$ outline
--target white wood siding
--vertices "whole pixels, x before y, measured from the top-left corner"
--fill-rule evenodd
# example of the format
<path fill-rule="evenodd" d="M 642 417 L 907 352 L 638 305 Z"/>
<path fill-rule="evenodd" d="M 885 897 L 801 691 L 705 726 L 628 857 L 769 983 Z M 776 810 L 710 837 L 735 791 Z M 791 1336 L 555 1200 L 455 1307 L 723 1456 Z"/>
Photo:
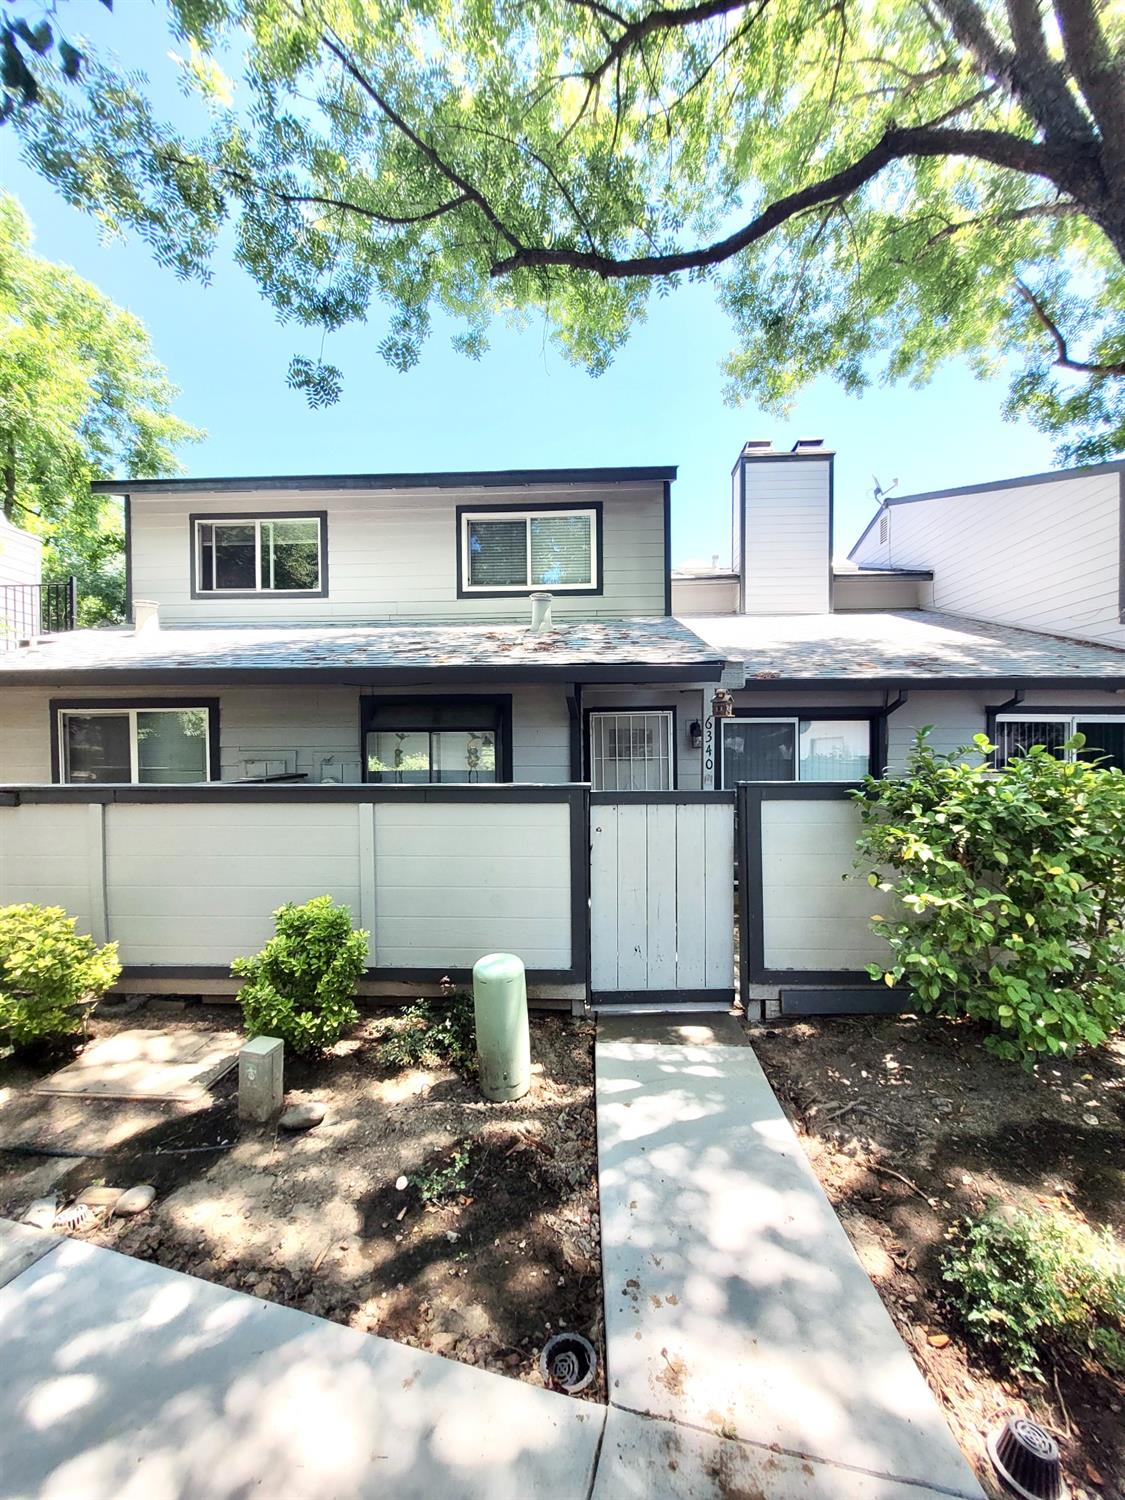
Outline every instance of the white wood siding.
<path fill-rule="evenodd" d="M 40 539 L 14 526 L 0 514 L 0 586 L 11 584 L 34 584 L 40 582 L 42 546 Z"/>
<path fill-rule="evenodd" d="M 569 807 L 561 803 L 375 804 L 375 923 L 381 967 L 468 967 L 487 952 L 515 952 L 529 968 L 568 968 L 571 954 L 571 880 Z"/>
<path fill-rule="evenodd" d="M 1120 475 L 1113 473 L 1046 479 L 1040 483 L 891 505 L 888 546 L 879 547 L 877 524 L 868 534 L 854 560 L 861 563 L 933 569 L 934 583 L 923 587 L 923 603 L 927 608 L 1125 647 L 1125 628 L 1119 617 Z"/>
<path fill-rule="evenodd" d="M 162 619 L 169 623 L 231 621 L 503 620 L 529 617 L 527 596 L 457 598 L 456 511 L 458 505 L 489 506 L 603 503 L 602 595 L 555 595 L 556 617 L 663 616 L 665 608 L 664 569 L 663 484 L 650 482 L 613 485 L 454 491 L 288 492 L 227 496 L 203 493 L 135 496 L 131 510 L 133 596 L 159 601 Z M 328 513 L 329 596 L 325 598 L 190 599 L 190 513 L 232 516 L 264 512 L 299 513 L 324 510 Z"/>
<path fill-rule="evenodd" d="M 745 579 L 744 610 L 745 614 L 822 613 L 830 610 L 830 458 L 779 458 L 775 461 L 752 461 L 745 463 L 745 513 L 742 533 Z"/>
<path fill-rule="evenodd" d="M 278 769 L 305 773 L 310 781 L 336 780 L 346 783 L 360 781 L 360 689 L 341 686 L 310 687 L 172 686 L 85 690 L 80 687 L 10 688 L 0 689 L 0 784 L 33 784 L 50 782 L 50 698 L 92 701 L 116 697 L 135 697 L 140 701 L 174 697 L 219 698 L 222 780 L 235 781 L 259 773 L 266 763 Z M 570 725 L 565 686 L 514 685 L 483 688 L 484 693 L 511 693 L 513 697 L 513 774 L 516 781 L 556 784 L 570 781 Z M 395 689 L 386 696 L 433 694 L 433 689 Z M 457 688 L 458 693 L 473 691 L 470 684 Z"/>
<path fill-rule="evenodd" d="M 733 989 L 733 846 L 734 812 L 733 803 L 648 803 L 623 797 L 619 802 L 591 806 L 591 983 L 593 992 Z"/>
<path fill-rule="evenodd" d="M 763 940 L 765 966 L 770 969 L 863 971 L 868 962 L 883 962 L 889 950 L 869 924 L 872 913 L 888 914 L 889 897 L 868 885 L 864 874 L 855 870 L 855 846 L 860 826 L 857 810 L 848 800 L 766 800 L 762 805 Z"/>
<path fill-rule="evenodd" d="M 62 906 L 99 940 L 117 939 L 124 965 L 227 966 L 235 956 L 256 952 L 273 931 L 272 914 L 281 904 L 327 894 L 350 907 L 355 922 L 373 934 L 369 958 L 376 968 L 460 968 L 490 951 L 515 951 L 531 969 L 565 969 L 571 966 L 571 859 L 569 803 L 453 802 L 403 804 L 310 800 L 306 803 L 182 802 L 0 806 L 0 904 L 29 901 Z"/>

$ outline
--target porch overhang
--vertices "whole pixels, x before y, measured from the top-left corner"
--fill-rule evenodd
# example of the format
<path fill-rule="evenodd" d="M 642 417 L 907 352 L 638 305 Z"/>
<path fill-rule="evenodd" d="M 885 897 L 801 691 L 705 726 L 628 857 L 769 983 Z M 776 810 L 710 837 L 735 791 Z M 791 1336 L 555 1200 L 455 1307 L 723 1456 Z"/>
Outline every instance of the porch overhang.
<path fill-rule="evenodd" d="M 484 683 L 707 683 L 719 681 L 724 666 L 721 654 L 671 618 L 565 621 L 541 636 L 513 624 L 240 626 L 81 631 L 0 655 L 0 685 L 132 687 L 156 685 L 339 684 L 363 687 Z"/>

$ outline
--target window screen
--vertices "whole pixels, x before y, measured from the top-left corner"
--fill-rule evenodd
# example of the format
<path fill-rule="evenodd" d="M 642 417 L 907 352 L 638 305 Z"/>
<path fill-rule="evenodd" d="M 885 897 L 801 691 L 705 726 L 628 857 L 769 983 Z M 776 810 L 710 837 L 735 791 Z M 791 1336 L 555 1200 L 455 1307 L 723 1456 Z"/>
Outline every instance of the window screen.
<path fill-rule="evenodd" d="M 60 716 L 61 778 L 68 783 L 111 783 L 184 784 L 208 780 L 210 717 L 208 708 L 168 709 L 156 707 L 100 711 L 63 710 Z"/>
<path fill-rule="evenodd" d="M 64 780 L 73 783 L 111 783 L 132 781 L 129 714 L 91 714 L 68 713 L 63 716 Z"/>
<path fill-rule="evenodd" d="M 318 517 L 301 517 L 254 520 L 197 522 L 197 582 L 199 592 L 315 592 L 321 588 L 322 527 Z"/>
<path fill-rule="evenodd" d="M 595 587 L 597 571 L 595 511 L 531 512 L 519 515 L 462 515 L 462 587 L 468 590 L 567 589 Z"/>
<path fill-rule="evenodd" d="M 732 787 L 741 781 L 792 781 L 796 779 L 796 724 L 792 721 L 750 721 L 728 720 L 722 722 L 723 745 L 722 776 L 724 786 Z"/>
<path fill-rule="evenodd" d="M 664 710 L 626 712 L 591 712 L 589 721 L 591 784 L 595 791 L 637 791 L 670 790 L 673 784 L 672 713 Z"/>

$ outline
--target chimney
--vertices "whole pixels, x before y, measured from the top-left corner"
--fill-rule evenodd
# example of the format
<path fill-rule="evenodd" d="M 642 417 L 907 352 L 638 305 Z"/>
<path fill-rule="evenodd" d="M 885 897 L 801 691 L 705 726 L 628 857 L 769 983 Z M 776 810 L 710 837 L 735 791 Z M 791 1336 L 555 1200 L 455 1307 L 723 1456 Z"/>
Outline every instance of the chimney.
<path fill-rule="evenodd" d="M 544 635 L 552 631 L 552 595 L 548 592 L 535 592 L 530 595 L 531 607 L 531 634 L 538 636 Z"/>
<path fill-rule="evenodd" d="M 134 599 L 133 604 L 134 635 L 138 635 L 159 629 L 159 607 L 157 602 L 148 600 Z"/>
<path fill-rule="evenodd" d="M 831 539 L 833 454 L 822 438 L 799 438 L 789 451 L 775 449 L 767 439 L 745 443 L 734 468 L 732 505 L 735 566 L 740 576 L 740 612 L 748 615 L 829 613 L 832 607 Z"/>

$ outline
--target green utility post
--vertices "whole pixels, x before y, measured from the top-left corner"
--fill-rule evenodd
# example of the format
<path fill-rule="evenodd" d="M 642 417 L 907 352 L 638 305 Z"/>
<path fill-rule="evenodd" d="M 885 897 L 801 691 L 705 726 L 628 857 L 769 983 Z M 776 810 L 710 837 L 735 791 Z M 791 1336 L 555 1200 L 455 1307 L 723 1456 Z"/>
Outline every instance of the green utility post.
<path fill-rule="evenodd" d="M 494 1102 L 508 1102 L 522 1097 L 530 1087 L 530 1046 L 525 971 L 523 961 L 511 954 L 497 953 L 484 956 L 475 963 L 473 973 L 475 1022 L 481 1087 L 486 1098 Z"/>

